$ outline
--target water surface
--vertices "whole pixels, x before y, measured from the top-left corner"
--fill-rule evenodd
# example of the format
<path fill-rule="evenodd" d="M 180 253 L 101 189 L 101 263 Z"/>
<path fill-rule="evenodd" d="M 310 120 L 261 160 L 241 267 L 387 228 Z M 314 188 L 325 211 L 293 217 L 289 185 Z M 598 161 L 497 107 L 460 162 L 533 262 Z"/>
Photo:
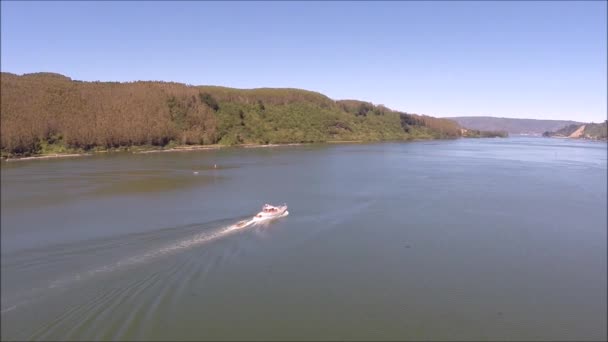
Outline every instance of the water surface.
<path fill-rule="evenodd" d="M 398 143 L 293 146 L 262 149 L 229 149 L 173 153 L 109 154 L 77 159 L 44 160 L 3 163 L 1 168 L 2 204 L 2 339 L 79 340 L 88 339 L 195 340 L 290 339 L 435 340 L 439 339 L 606 340 L 606 297 L 607 143 L 538 138 L 511 138 Z M 266 203 L 289 204 L 290 215 L 266 226 L 229 231 L 233 224 L 254 214 Z"/>

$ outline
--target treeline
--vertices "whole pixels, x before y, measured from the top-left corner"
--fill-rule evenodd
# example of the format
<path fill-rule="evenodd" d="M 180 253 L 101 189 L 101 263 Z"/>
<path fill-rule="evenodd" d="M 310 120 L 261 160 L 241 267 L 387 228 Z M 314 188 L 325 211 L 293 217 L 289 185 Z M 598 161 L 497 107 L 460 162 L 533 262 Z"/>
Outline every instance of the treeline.
<path fill-rule="evenodd" d="M 608 119 L 602 123 L 594 123 L 586 124 L 583 134 L 583 138 L 598 140 L 608 140 Z"/>
<path fill-rule="evenodd" d="M 454 121 L 394 111 L 384 106 L 356 100 L 335 101 L 319 93 L 296 89 L 275 89 L 265 88 L 246 90 L 209 86 L 193 86 L 164 82 L 88 82 L 74 81 L 65 76 L 49 73 L 18 75 L 1 73 L 0 143 L 3 155 L 10 156 L 42 153 L 58 149 L 91 150 L 135 146 L 164 146 L 170 144 L 220 144 L 314 142 L 337 140 L 390 140 L 452 138 L 461 137 L 460 127 Z"/>

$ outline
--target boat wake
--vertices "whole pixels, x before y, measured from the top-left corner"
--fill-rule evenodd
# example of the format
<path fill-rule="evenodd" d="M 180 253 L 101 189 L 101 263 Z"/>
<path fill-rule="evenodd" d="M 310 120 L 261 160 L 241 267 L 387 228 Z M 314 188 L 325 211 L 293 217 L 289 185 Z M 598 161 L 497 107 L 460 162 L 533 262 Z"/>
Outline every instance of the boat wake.
<path fill-rule="evenodd" d="M 31 289 L 17 296 L 22 299 L 12 303 L 3 299 L 3 307 L 0 311 L 3 314 L 7 313 L 24 304 L 44 295 L 45 292 L 52 289 L 62 289 L 73 284 L 73 283 L 93 278 L 95 276 L 109 273 L 148 262 L 154 259 L 166 256 L 196 247 L 254 226 L 267 226 L 273 221 L 279 218 L 287 216 L 290 213 L 285 210 L 282 214 L 270 218 L 260 219 L 255 217 L 245 220 L 217 229 L 212 232 L 206 231 L 187 238 L 135 256 L 128 257 L 106 265 L 51 281 L 47 287 L 40 287 Z"/>
<path fill-rule="evenodd" d="M 121 260 L 115 263 L 91 270 L 84 274 L 79 274 L 68 279 L 53 282 L 50 286 L 52 288 L 73 280 L 80 280 L 85 277 L 89 277 L 101 273 L 106 273 L 114 271 L 121 268 L 138 264 L 143 263 L 152 259 L 180 251 L 186 249 L 192 248 L 228 235 L 237 231 L 254 226 L 267 226 L 276 219 L 287 216 L 290 213 L 286 210 L 283 214 L 266 220 L 257 220 L 254 218 L 247 220 L 243 220 L 231 225 L 222 228 L 215 232 L 211 233 L 206 232 L 198 234 L 192 237 L 155 250 L 147 253 Z"/>

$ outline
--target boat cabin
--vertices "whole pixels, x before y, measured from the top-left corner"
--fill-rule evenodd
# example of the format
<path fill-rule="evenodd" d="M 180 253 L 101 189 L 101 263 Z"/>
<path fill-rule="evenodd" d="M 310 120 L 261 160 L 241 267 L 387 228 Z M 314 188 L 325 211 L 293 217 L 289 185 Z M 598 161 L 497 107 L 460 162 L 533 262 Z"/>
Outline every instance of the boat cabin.
<path fill-rule="evenodd" d="M 279 210 L 275 207 L 271 206 L 267 204 L 265 204 L 262 211 L 267 213 L 271 213 L 276 212 Z"/>

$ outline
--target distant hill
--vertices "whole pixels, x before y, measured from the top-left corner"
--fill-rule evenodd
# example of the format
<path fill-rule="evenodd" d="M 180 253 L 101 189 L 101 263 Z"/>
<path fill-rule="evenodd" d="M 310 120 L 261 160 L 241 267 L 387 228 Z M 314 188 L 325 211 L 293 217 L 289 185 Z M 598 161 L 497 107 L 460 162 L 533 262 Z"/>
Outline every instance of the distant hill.
<path fill-rule="evenodd" d="M 198 145 L 218 144 L 225 145 L 316 142 L 354 140 L 358 141 L 457 138 L 461 136 L 461 130 L 457 123 L 451 120 L 395 111 L 383 106 L 356 100 L 334 100 L 320 93 L 300 89 L 276 88 L 241 89 L 212 86 L 195 86 L 166 82 L 144 81 L 123 83 L 115 82 L 82 82 L 54 73 L 41 73 L 18 75 L 2 72 L 1 76 L 0 141 L 2 156 L 9 157 L 59 152 L 151 146 Z"/>
<path fill-rule="evenodd" d="M 569 125 L 558 130 L 553 132 L 549 131 L 543 133 L 543 136 L 548 137 L 574 138 L 577 139 L 604 140 L 608 139 L 608 125 L 606 121 L 602 123 L 589 123 L 577 125 L 578 124 Z"/>
<path fill-rule="evenodd" d="M 481 117 L 449 117 L 463 127 L 469 129 L 489 131 L 506 131 L 511 134 L 523 134 L 540 135 L 545 132 L 550 131 L 555 131 L 569 125 L 579 125 L 583 124 L 582 122 L 558 120 L 547 120 L 525 119 L 509 118 L 485 117 L 479 116 Z"/>

